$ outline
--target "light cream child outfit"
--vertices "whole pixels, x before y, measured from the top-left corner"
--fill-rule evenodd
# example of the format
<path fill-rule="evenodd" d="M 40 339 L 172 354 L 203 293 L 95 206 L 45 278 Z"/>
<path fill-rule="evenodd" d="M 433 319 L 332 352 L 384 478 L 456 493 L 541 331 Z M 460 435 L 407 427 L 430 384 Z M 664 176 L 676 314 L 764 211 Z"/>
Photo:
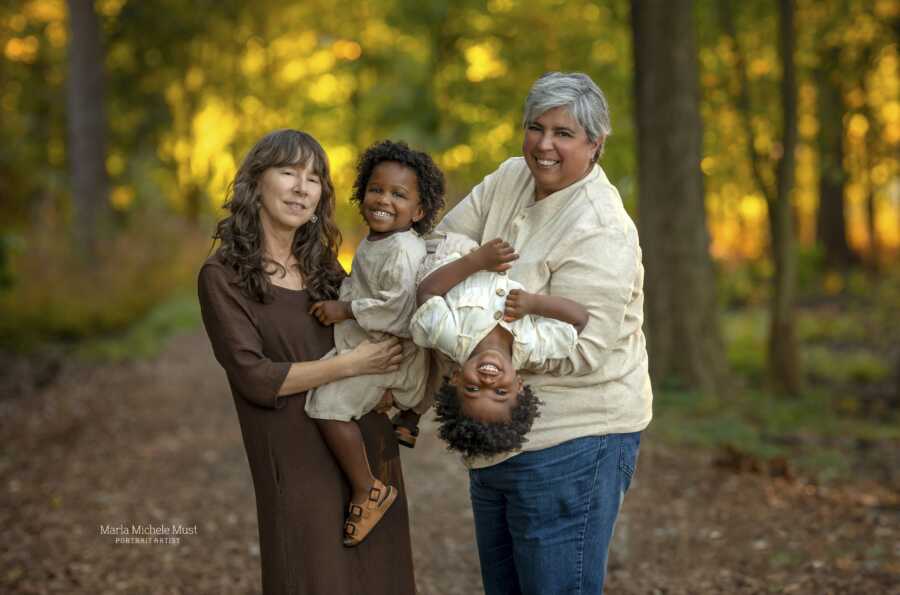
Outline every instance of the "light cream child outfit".
<path fill-rule="evenodd" d="M 579 337 L 573 325 L 555 319 L 528 315 L 511 322 L 503 320 L 506 297 L 511 289 L 527 290 L 523 285 L 513 280 L 504 272 L 479 271 L 452 288 L 443 296 L 433 296 L 417 309 L 410 324 L 413 341 L 421 347 L 435 349 L 460 365 L 467 360 L 476 346 L 499 324 L 513 335 L 512 363 L 517 370 L 540 367 L 549 361 L 569 357 Z M 429 252 L 420 268 L 417 283 L 425 279 L 430 273 L 478 248 L 478 244 L 466 236 L 447 232 L 433 234 L 428 241 Z"/>
<path fill-rule="evenodd" d="M 305 411 L 311 418 L 347 421 L 358 418 L 372 410 L 389 387 L 393 392 L 395 405 L 402 409 L 411 408 L 421 401 L 427 378 L 427 354 L 410 340 L 409 321 L 416 307 L 415 282 L 417 272 L 426 253 L 425 242 L 414 230 L 408 230 L 374 241 L 363 239 L 353 259 L 351 275 L 342 283 L 339 300 L 350 302 L 356 320 L 343 320 L 334 326 L 335 347 L 323 359 L 351 350 L 367 339 L 379 341 L 391 335 L 403 338 L 403 362 L 398 370 L 390 373 L 346 378 L 309 390 Z"/>

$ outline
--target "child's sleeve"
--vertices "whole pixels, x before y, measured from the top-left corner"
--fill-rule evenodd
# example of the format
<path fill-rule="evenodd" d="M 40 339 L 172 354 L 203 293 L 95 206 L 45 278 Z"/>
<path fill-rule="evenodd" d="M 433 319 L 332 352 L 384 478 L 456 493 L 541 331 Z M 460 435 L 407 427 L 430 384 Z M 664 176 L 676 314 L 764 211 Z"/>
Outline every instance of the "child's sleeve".
<path fill-rule="evenodd" d="M 418 270 L 416 282 L 416 288 L 432 273 L 444 266 L 458 259 L 474 250 L 478 249 L 479 244 L 466 236 L 450 232 L 440 232 L 427 242 L 428 248 L 427 253 Z"/>
<path fill-rule="evenodd" d="M 537 316 L 533 316 L 532 321 L 533 332 L 528 339 L 528 344 L 526 348 L 525 359 L 521 367 L 531 372 L 539 372 L 543 371 L 552 375 L 560 375 L 555 371 L 556 366 L 545 365 L 555 360 L 561 360 L 570 356 L 574 350 L 578 340 L 578 333 L 573 325 L 559 320 Z"/>
<path fill-rule="evenodd" d="M 418 262 L 414 262 L 406 251 L 396 250 L 390 257 L 385 259 L 375 277 L 375 287 L 370 288 L 369 297 L 352 300 L 351 307 L 356 321 L 367 331 L 382 332 L 404 338 L 410 337 L 409 321 L 415 310 L 416 305 L 415 294 L 415 275 L 418 269 Z"/>
<path fill-rule="evenodd" d="M 410 331 L 413 341 L 422 348 L 435 349 L 453 360 L 457 360 L 457 340 L 459 336 L 459 326 L 457 318 L 449 307 L 445 299 L 440 296 L 433 296 L 416 310 L 410 323 Z"/>

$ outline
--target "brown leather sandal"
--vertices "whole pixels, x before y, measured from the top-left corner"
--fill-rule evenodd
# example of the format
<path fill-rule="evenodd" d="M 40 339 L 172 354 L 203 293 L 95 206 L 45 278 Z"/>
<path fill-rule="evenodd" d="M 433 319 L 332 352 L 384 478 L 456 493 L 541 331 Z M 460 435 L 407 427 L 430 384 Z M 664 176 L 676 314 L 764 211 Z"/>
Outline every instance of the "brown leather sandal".
<path fill-rule="evenodd" d="M 349 506 L 349 515 L 345 523 L 343 545 L 347 547 L 353 547 L 359 545 L 379 522 L 396 499 L 398 491 L 391 486 L 386 486 L 376 478 L 367 500 L 362 506 L 351 502 Z"/>
<path fill-rule="evenodd" d="M 419 434 L 419 430 L 418 426 L 408 426 L 404 422 L 403 412 L 398 412 L 391 420 L 395 437 L 400 445 L 410 448 L 414 448 Z"/>
<path fill-rule="evenodd" d="M 414 448 L 416 443 L 417 437 L 419 433 L 419 428 L 410 428 L 400 425 L 394 425 L 394 434 L 399 444 L 409 448 Z"/>

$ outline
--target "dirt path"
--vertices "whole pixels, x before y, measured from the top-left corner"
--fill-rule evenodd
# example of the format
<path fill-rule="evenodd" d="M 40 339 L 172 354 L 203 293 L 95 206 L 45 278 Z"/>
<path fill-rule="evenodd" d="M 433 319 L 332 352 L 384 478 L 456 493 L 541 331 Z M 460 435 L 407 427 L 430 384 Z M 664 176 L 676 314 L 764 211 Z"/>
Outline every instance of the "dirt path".
<path fill-rule="evenodd" d="M 176 339 L 160 359 L 135 364 L 65 370 L 57 382 L 35 397 L 0 399 L 0 523 L 4 543 L 0 551 L 0 593 L 258 594 L 258 555 L 253 494 L 234 409 L 222 373 L 212 359 L 205 337 L 199 333 Z M 620 519 L 606 593 L 644 594 L 745 593 L 900 593 L 900 508 L 897 493 L 877 485 L 818 488 L 798 480 L 786 481 L 716 469 L 704 453 L 674 452 L 653 443 L 652 434 L 644 440 L 638 472 Z M 417 579 L 422 595 L 481 594 L 464 470 L 427 429 L 416 450 L 402 453 L 410 496 Z M 100 527 L 176 525 L 197 533 L 181 535 L 179 544 L 122 544 Z"/>

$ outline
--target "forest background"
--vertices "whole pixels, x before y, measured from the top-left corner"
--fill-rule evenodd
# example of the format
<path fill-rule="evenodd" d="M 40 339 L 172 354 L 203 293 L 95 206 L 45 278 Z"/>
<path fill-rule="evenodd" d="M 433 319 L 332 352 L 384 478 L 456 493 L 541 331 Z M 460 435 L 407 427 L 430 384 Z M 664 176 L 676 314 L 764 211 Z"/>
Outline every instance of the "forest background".
<path fill-rule="evenodd" d="M 654 431 L 660 440 L 718 450 L 726 463 L 757 472 L 807 475 L 825 483 L 865 471 L 897 492 L 900 394 L 900 156 L 900 81 L 898 77 L 900 4 L 897 0 L 651 1 L 496 0 L 240 2 L 233 0 L 25 0 L 0 3 L 0 345 L 4 365 L 3 399 L 31 394 L 66 366 L 154 357 L 171 335 L 199 326 L 194 282 L 235 169 L 255 139 L 281 126 L 307 130 L 323 143 L 331 161 L 344 240 L 340 258 L 347 268 L 365 227 L 349 200 L 356 158 L 372 141 L 398 139 L 432 154 L 447 175 L 451 205 L 506 158 L 521 154 L 521 105 L 534 78 L 553 70 L 586 72 L 601 86 L 610 101 L 613 129 L 601 164 L 639 225 L 646 269 L 646 329 L 656 395 Z"/>

